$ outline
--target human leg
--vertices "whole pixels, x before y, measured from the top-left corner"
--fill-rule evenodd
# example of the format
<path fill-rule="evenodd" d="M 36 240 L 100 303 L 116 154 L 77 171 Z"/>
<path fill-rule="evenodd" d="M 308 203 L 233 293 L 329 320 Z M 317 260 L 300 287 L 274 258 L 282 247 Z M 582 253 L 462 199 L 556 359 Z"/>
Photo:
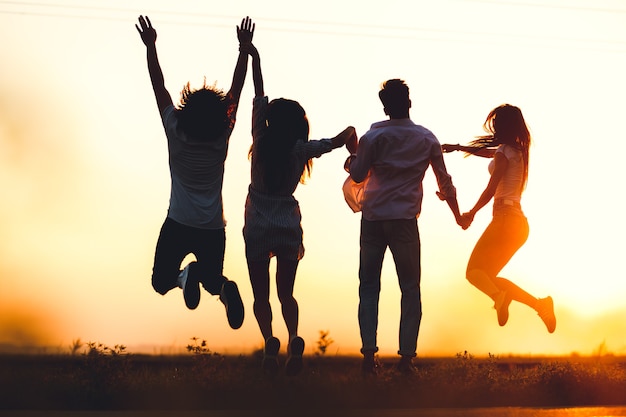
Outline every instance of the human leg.
<path fill-rule="evenodd" d="M 265 341 L 273 336 L 272 325 L 272 312 L 269 299 L 270 293 L 269 268 L 270 259 L 258 261 L 248 261 L 248 269 L 254 298 L 253 309 L 259 328 Z"/>
<path fill-rule="evenodd" d="M 285 366 L 285 371 L 288 376 L 293 376 L 297 374 L 301 371 L 303 365 L 302 358 L 304 347 L 304 340 L 298 336 L 298 323 L 299 317 L 298 304 L 293 294 L 296 273 L 299 261 L 297 260 L 285 259 L 279 256 L 277 258 L 277 273 L 276 277 L 278 297 L 281 303 L 282 312 L 289 335 L 288 356 Z"/>
<path fill-rule="evenodd" d="M 505 210 L 500 210 L 495 213 L 492 221 L 479 240 L 470 258 L 467 269 L 467 276 L 469 281 L 494 299 L 500 326 L 505 325 L 508 319 L 508 307 L 511 301 L 515 300 L 533 306 L 537 299 L 509 280 L 498 276 L 497 275 L 524 243 L 528 237 L 529 231 L 528 222 L 523 215 L 509 212 Z M 494 292 L 493 287 L 498 288 L 498 292 Z"/>
<path fill-rule="evenodd" d="M 276 282 L 277 286 L 277 292 L 281 305 L 282 312 L 290 339 L 297 336 L 299 313 L 298 304 L 293 294 L 296 273 L 299 261 L 286 259 L 278 257 L 277 262 Z"/>
<path fill-rule="evenodd" d="M 378 351 L 377 342 L 378 308 L 380 289 L 381 272 L 384 256 L 387 246 L 382 225 L 382 222 L 361 220 L 359 283 L 359 300 L 358 315 L 362 345 L 361 352 L 365 355 L 369 353 L 373 354 Z"/>
<path fill-rule="evenodd" d="M 384 222 L 385 230 L 391 252 L 393 256 L 401 292 L 401 310 L 398 353 L 404 357 L 416 357 L 417 340 L 422 316 L 420 287 L 421 271 L 420 252 L 421 250 L 416 218 L 410 220 L 396 220 Z M 408 359 L 403 362 L 410 363 Z"/>
<path fill-rule="evenodd" d="M 186 267 L 181 271 L 180 265 L 186 255 L 193 252 L 193 237 L 194 229 L 178 223 L 167 217 L 162 226 L 156 246 L 153 269 L 152 282 L 153 288 L 159 293 L 163 295 L 178 286 L 182 288 L 185 301 L 188 308 L 195 309 L 198 305 L 200 296 L 199 291 L 198 282 L 195 277 L 190 277 L 190 265 Z"/>
<path fill-rule="evenodd" d="M 196 249 L 197 264 L 191 272 L 195 273 L 205 290 L 214 295 L 218 295 L 225 308 L 228 322 L 231 328 L 236 329 L 240 328 L 244 319 L 244 306 L 236 283 L 223 276 L 223 268 L 225 248 L 225 228 L 213 229 L 203 230 L 197 236 L 197 240 L 195 241 Z"/>

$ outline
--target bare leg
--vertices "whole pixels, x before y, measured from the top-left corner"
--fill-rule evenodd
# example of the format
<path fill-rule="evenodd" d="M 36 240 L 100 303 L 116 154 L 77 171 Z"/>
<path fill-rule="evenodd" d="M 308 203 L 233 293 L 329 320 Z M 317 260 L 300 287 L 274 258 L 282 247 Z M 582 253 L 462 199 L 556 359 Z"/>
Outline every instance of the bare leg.
<path fill-rule="evenodd" d="M 254 301 L 253 308 L 256 319 L 264 339 L 265 340 L 273 336 L 272 327 L 272 315 L 271 306 L 269 300 L 270 287 L 269 282 L 269 259 L 262 261 L 248 262 L 248 268 L 254 296 Z"/>
<path fill-rule="evenodd" d="M 496 285 L 501 289 L 507 292 L 508 297 L 512 300 L 514 300 L 524 304 L 536 310 L 537 298 L 533 296 L 509 280 L 498 276 L 495 280 Z"/>
<path fill-rule="evenodd" d="M 289 335 L 290 340 L 297 336 L 299 316 L 299 311 L 298 304 L 293 295 L 294 286 L 296 273 L 299 261 L 297 260 L 287 260 L 278 258 L 277 263 L 277 272 L 276 276 L 278 297 L 281 303 L 282 312 Z"/>

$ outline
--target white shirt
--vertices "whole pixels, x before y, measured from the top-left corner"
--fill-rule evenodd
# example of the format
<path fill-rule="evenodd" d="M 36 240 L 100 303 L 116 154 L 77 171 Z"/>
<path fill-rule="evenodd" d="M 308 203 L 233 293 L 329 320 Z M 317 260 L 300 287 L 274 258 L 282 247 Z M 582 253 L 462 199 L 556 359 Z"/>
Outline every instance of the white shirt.
<path fill-rule="evenodd" d="M 357 154 L 350 164 L 350 175 L 355 182 L 362 182 L 369 173 L 370 177 L 364 191 L 362 210 L 363 219 L 372 221 L 415 218 L 420 214 L 423 195 L 422 181 L 428 167 L 432 166 L 441 192 L 448 197 L 456 196 L 456 190 L 446 169 L 440 143 L 432 132 L 422 126 L 417 125 L 408 119 L 392 119 L 374 123 L 368 131 L 360 138 Z"/>

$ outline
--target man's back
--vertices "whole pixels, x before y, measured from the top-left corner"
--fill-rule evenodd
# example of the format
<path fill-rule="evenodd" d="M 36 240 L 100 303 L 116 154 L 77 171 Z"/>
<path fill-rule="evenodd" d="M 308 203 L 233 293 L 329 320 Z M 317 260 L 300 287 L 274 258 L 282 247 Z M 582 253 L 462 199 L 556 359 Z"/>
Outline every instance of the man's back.
<path fill-rule="evenodd" d="M 424 175 L 437 151 L 441 154 L 439 143 L 433 133 L 427 129 L 414 123 L 409 119 L 391 119 L 373 124 L 368 132 L 360 139 L 357 158 L 350 167 L 352 177 L 356 180 L 364 179 L 369 170 L 370 177 L 365 190 L 362 212 L 365 220 L 411 219 L 416 217 L 420 212 L 423 193 L 422 182 Z"/>

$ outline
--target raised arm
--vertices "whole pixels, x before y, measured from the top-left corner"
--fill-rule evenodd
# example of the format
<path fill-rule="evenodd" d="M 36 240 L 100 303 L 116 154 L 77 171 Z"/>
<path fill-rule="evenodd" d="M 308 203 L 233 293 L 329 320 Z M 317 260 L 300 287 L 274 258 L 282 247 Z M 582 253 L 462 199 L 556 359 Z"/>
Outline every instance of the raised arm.
<path fill-rule="evenodd" d="M 260 57 L 257 48 L 251 43 L 241 46 L 241 50 L 244 51 L 252 57 L 252 67 L 254 87 L 255 93 L 255 97 L 261 97 L 265 96 L 264 90 L 264 86 L 262 74 L 260 61 Z"/>
<path fill-rule="evenodd" d="M 231 87 L 228 94 L 235 103 L 238 103 L 241 95 L 247 71 L 248 57 L 248 53 L 244 50 L 246 45 L 251 43 L 254 33 L 255 25 L 248 16 L 242 20 L 241 25 L 236 27 L 237 35 L 239 42 L 239 53 L 232 80 Z"/>
<path fill-rule="evenodd" d="M 147 16 L 138 16 L 139 25 L 134 24 L 146 48 L 147 54 L 147 62 L 150 78 L 160 114 L 168 106 L 173 104 L 170 94 L 165 87 L 163 74 L 159 63 L 155 44 L 157 36 L 156 30 L 152 26 L 151 22 Z"/>

